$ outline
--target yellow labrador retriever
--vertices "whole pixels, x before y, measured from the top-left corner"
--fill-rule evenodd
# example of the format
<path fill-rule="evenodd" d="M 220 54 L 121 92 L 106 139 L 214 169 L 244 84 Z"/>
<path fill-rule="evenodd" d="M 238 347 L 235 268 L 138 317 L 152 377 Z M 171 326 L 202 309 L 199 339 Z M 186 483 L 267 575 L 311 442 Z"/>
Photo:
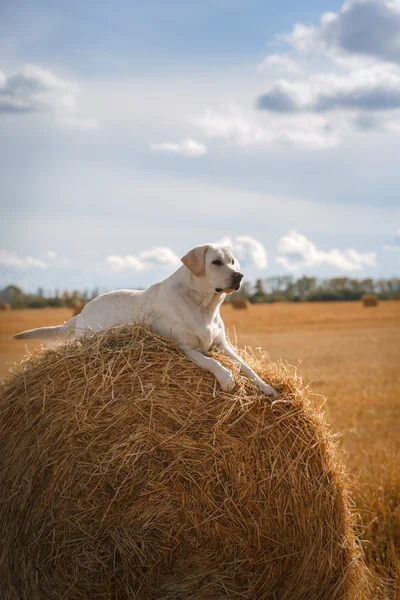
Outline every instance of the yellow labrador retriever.
<path fill-rule="evenodd" d="M 138 290 L 120 290 L 106 293 L 97 297 L 85 306 L 81 313 L 60 326 L 32 329 L 15 335 L 14 339 L 40 339 L 48 343 L 60 342 L 70 338 L 78 338 L 90 332 L 94 333 L 115 326 L 146 321 L 156 333 L 177 341 L 179 348 L 196 364 L 214 374 L 224 391 L 232 391 L 235 385 L 233 374 L 216 360 L 205 356 L 213 344 L 223 349 L 228 356 L 240 364 L 242 373 L 267 395 L 276 396 L 275 390 L 261 379 L 234 351 L 226 340 L 224 325 L 219 310 L 226 294 L 239 289 L 243 276 L 240 272 L 240 265 L 228 247 L 210 244 L 193 247 L 181 260 L 183 265 L 168 278 L 144 291 Z"/>

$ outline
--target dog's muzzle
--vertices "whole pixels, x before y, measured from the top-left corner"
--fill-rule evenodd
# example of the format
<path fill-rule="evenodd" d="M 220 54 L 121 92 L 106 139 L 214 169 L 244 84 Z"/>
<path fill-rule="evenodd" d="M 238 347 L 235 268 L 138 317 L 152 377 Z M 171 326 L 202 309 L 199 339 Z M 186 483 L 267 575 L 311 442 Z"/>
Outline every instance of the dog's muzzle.
<path fill-rule="evenodd" d="M 237 272 L 233 274 L 230 286 L 227 288 L 214 288 L 217 293 L 224 291 L 228 293 L 239 290 L 241 281 L 243 277 L 243 274 Z"/>
<path fill-rule="evenodd" d="M 234 273 L 232 277 L 232 287 L 234 290 L 238 290 L 240 287 L 241 282 L 243 278 L 243 274 L 239 273 Z"/>

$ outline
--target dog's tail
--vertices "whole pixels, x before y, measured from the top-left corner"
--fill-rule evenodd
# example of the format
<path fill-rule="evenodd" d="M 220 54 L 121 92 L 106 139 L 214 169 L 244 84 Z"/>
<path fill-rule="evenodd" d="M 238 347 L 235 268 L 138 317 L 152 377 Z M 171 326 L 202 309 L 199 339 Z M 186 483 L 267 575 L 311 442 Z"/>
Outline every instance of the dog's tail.
<path fill-rule="evenodd" d="M 74 336 L 76 321 L 79 315 L 74 317 L 62 325 L 58 326 L 52 326 L 32 329 L 21 332 L 14 335 L 13 339 L 19 340 L 24 339 L 37 339 L 42 340 L 48 343 L 62 341 Z"/>

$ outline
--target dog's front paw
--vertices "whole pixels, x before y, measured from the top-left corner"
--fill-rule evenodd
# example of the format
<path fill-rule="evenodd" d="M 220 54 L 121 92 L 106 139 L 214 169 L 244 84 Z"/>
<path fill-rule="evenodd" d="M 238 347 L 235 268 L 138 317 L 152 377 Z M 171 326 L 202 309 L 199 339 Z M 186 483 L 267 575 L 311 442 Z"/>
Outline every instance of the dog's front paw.
<path fill-rule="evenodd" d="M 264 382 L 261 382 L 259 386 L 259 388 L 265 395 L 270 396 L 274 398 L 278 397 L 278 394 L 274 388 Z"/>
<path fill-rule="evenodd" d="M 223 391 L 228 392 L 232 392 L 235 387 L 235 382 L 234 378 L 232 374 L 229 370 L 225 369 L 224 370 L 224 371 L 218 378 L 220 384 Z"/>

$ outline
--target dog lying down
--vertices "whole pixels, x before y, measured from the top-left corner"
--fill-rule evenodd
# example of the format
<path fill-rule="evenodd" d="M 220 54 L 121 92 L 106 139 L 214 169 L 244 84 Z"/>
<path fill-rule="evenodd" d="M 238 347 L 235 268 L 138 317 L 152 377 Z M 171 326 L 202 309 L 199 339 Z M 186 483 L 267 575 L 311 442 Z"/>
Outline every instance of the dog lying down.
<path fill-rule="evenodd" d="M 233 374 L 216 360 L 204 355 L 214 345 L 225 351 L 230 358 L 240 363 L 242 373 L 252 381 L 264 394 L 277 397 L 276 391 L 259 377 L 233 350 L 226 339 L 224 326 L 219 309 L 227 294 L 239 289 L 243 276 L 240 272 L 240 265 L 228 247 L 212 244 L 206 244 L 195 247 L 182 257 L 182 266 L 169 277 L 145 290 L 119 290 L 100 295 L 86 305 L 81 313 L 60 326 L 37 328 L 13 335 L 14 339 L 39 339 L 47 343 L 60 343 L 64 340 L 81 337 L 89 332 L 95 333 L 111 327 L 146 321 L 155 332 L 176 341 L 179 348 L 196 364 L 214 374 L 223 390 L 229 392 L 233 390 L 235 385 Z"/>

